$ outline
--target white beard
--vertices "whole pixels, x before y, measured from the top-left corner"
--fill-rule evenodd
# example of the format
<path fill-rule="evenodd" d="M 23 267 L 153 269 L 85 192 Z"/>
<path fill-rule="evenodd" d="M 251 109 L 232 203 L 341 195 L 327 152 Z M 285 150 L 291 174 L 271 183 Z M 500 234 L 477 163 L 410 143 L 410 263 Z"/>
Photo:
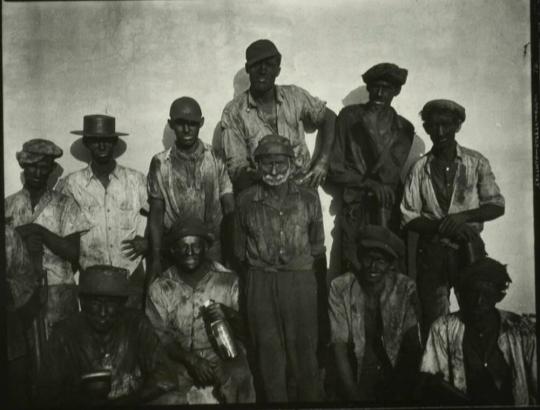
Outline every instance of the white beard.
<path fill-rule="evenodd" d="M 291 168 L 289 168 L 286 173 L 273 176 L 269 174 L 263 174 L 262 178 L 263 182 L 270 186 L 278 186 L 284 183 L 288 180 L 290 175 L 292 172 Z"/>

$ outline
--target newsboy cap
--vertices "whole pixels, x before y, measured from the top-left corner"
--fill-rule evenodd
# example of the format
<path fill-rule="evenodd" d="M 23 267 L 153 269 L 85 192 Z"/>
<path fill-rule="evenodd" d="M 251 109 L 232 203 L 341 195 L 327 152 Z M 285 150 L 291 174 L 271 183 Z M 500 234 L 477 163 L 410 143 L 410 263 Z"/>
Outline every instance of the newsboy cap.
<path fill-rule="evenodd" d="M 22 150 L 16 153 L 16 158 L 22 168 L 22 166 L 35 163 L 46 157 L 54 159 L 61 157 L 63 154 L 63 150 L 51 141 L 44 139 L 33 139 L 23 143 Z"/>
<path fill-rule="evenodd" d="M 262 138 L 259 142 L 257 147 L 254 152 L 254 157 L 256 158 L 267 155 L 285 155 L 292 158 L 294 157 L 294 152 L 290 143 L 288 139 L 284 137 L 277 135 L 273 134 L 269 134 Z"/>
<path fill-rule="evenodd" d="M 273 42 L 269 40 L 265 39 L 259 39 L 249 45 L 246 50 L 246 64 L 249 66 L 267 58 L 275 56 L 281 56 L 277 48 Z"/>
<path fill-rule="evenodd" d="M 94 265 L 82 270 L 80 274 L 79 287 L 79 293 L 101 296 L 114 296 L 125 297 L 130 295 L 128 278 L 129 274 L 129 270 L 109 265 Z"/>
<path fill-rule="evenodd" d="M 202 112 L 200 106 L 196 100 L 192 98 L 187 96 L 183 96 L 175 100 L 171 105 L 169 115 L 171 120 L 182 119 L 190 121 L 200 122 L 202 118 Z"/>
<path fill-rule="evenodd" d="M 379 249 L 384 251 L 395 258 L 402 256 L 405 252 L 405 247 L 403 241 L 391 231 L 383 226 L 373 225 L 367 225 L 359 229 L 357 238 L 361 246 L 366 249 Z"/>
<path fill-rule="evenodd" d="M 170 229 L 165 237 L 165 247 L 171 247 L 175 242 L 184 237 L 189 236 L 197 236 L 206 240 L 209 246 L 211 246 L 215 239 L 214 235 L 204 222 L 200 219 L 195 217 L 179 219 Z"/>
<path fill-rule="evenodd" d="M 448 112 L 454 115 L 462 122 L 464 122 L 466 117 L 465 108 L 459 104 L 451 100 L 443 99 L 435 99 L 437 100 L 432 100 L 426 103 L 422 109 L 421 114 L 422 121 L 426 121 L 432 113 L 437 112 Z"/>
<path fill-rule="evenodd" d="M 408 72 L 407 70 L 399 67 L 395 64 L 391 63 L 381 63 L 372 67 L 365 72 L 362 76 L 362 78 L 367 85 L 375 81 L 379 80 L 383 80 L 387 81 L 397 87 L 400 87 L 405 84 L 407 78 Z"/>

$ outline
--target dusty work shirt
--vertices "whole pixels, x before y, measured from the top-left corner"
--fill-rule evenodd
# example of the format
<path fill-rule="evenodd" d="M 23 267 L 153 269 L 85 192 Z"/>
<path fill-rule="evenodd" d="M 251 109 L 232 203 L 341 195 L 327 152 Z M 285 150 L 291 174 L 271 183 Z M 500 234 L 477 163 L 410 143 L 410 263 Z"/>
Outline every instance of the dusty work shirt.
<path fill-rule="evenodd" d="M 11 219 L 11 224 L 15 227 L 26 224 L 34 223 L 42 226 L 51 232 L 61 237 L 66 237 L 73 234 L 86 232 L 90 229 L 90 223 L 76 202 L 68 196 L 52 190 L 47 190 L 40 199 L 34 210 L 32 210 L 30 195 L 26 188 L 6 198 L 5 203 L 5 217 Z M 74 284 L 73 270 L 70 262 L 53 253 L 48 247 L 44 246 L 42 265 L 47 274 L 48 285 Z"/>
<path fill-rule="evenodd" d="M 507 364 L 511 367 L 513 378 L 512 392 L 515 405 L 528 405 L 537 403 L 537 359 L 535 326 L 531 321 L 514 313 L 500 310 L 501 324 L 497 344 Z M 433 374 L 442 373 L 444 380 L 463 392 L 467 394 L 467 384 L 464 360 L 463 341 L 465 330 L 465 326 L 458 312 L 443 316 L 436 320 L 431 327 L 421 365 L 421 371 Z"/>
<path fill-rule="evenodd" d="M 487 203 L 505 208 L 505 201 L 496 182 L 488 160 L 478 152 L 461 146 L 457 143 L 456 147 L 457 155 L 454 161 L 458 164 L 453 183 L 453 192 L 448 210 L 444 212 L 437 199 L 432 180 L 432 173 L 430 165 L 433 160 L 433 154 L 429 152 L 414 164 L 406 180 L 403 198 L 401 203 L 402 221 L 402 226 L 419 217 L 423 217 L 433 220 L 438 220 L 443 218 L 447 215 L 475 209 Z M 483 228 L 483 223 L 477 222 L 472 222 L 468 224 L 480 233 Z"/>
<path fill-rule="evenodd" d="M 161 346 L 160 341 L 149 321 L 141 312 L 126 308 L 118 315 L 117 322 L 105 339 L 101 339 L 91 327 L 82 312 L 57 324 L 46 347 L 43 364 L 38 383 L 38 393 L 44 403 L 66 404 L 80 399 L 80 379 L 83 374 L 106 370 L 112 371 L 112 386 L 108 398 L 113 399 L 127 395 L 139 389 L 143 383 L 153 384 L 165 391 L 172 389 L 176 383 L 164 357 L 165 353 Z"/>
<path fill-rule="evenodd" d="M 314 257 L 323 255 L 325 251 L 324 242 L 324 233 L 320 201 L 316 191 L 296 185 L 293 181 L 287 181 L 288 191 L 281 204 L 272 197 L 264 185 L 260 183 L 250 187 L 241 193 L 238 198 L 235 228 L 235 254 L 239 260 L 247 262 L 252 267 L 274 270 L 309 270 L 313 267 Z"/>
<path fill-rule="evenodd" d="M 232 186 L 224 164 L 209 145 L 199 141 L 197 149 L 191 154 L 183 153 L 174 145 L 169 149 L 156 155 L 152 158 L 148 175 L 148 195 L 149 199 L 163 200 L 165 206 L 164 225 L 167 230 L 177 221 L 184 218 L 193 217 L 199 218 L 211 227 L 218 238 L 223 214 L 220 200 L 223 195 L 232 193 Z"/>
<path fill-rule="evenodd" d="M 232 180 L 236 180 L 241 169 L 252 167 L 254 163 L 253 154 L 260 140 L 268 134 L 277 134 L 286 138 L 290 141 L 295 157 L 296 173 L 307 173 L 310 162 L 310 156 L 305 139 L 304 131 L 312 132 L 323 124 L 326 110 L 326 103 L 310 95 L 305 89 L 292 85 L 276 85 L 275 90 L 277 118 L 275 122 L 268 123 L 248 90 L 237 96 L 225 106 L 221 118 L 223 146 L 227 167 Z"/>
<path fill-rule="evenodd" d="M 142 173 L 117 164 L 115 168 L 109 177 L 110 181 L 106 189 L 94 174 L 90 166 L 70 174 L 59 182 L 56 189 L 61 192 L 73 198 L 79 205 L 92 224 L 91 230 L 81 240 L 80 264 L 84 268 L 94 265 L 105 264 L 123 268 L 133 272 L 141 262 L 142 256 L 131 261 L 121 250 L 123 240 L 131 239 L 138 235 L 143 237 L 146 225 L 146 218 L 140 214 L 141 208 L 147 207 L 146 179 Z"/>
<path fill-rule="evenodd" d="M 392 107 L 387 110 L 371 111 L 365 103 L 344 107 L 339 114 L 336 123 L 336 138 L 332 151 L 329 172 L 329 178 L 339 183 L 340 177 L 346 174 L 351 174 L 357 176 L 359 180 L 370 178 L 395 188 L 399 185 L 402 172 L 408 158 L 414 136 L 414 127 L 408 120 L 397 114 Z M 352 187 L 345 187 L 343 195 L 345 202 L 351 202 L 358 200 L 360 189 Z"/>
<path fill-rule="evenodd" d="M 357 363 L 357 381 L 361 374 L 366 346 L 366 335 L 365 328 L 366 324 L 365 311 L 366 296 L 354 273 L 348 272 L 334 279 L 331 284 L 329 294 L 329 314 L 331 329 L 331 343 L 338 343 L 353 344 L 354 352 Z M 416 300 L 416 287 L 414 281 L 402 274 L 389 273 L 384 276 L 385 285 L 380 297 L 380 303 L 382 323 L 382 335 L 384 348 L 393 367 L 397 360 L 404 334 L 412 328 L 417 326 L 418 320 L 415 309 Z"/>
<path fill-rule="evenodd" d="M 172 266 L 161 274 L 150 286 L 147 314 L 161 339 L 166 344 L 174 341 L 178 342 L 183 349 L 189 351 L 196 351 L 202 356 L 206 358 L 213 350 L 205 328 L 204 322 L 201 312 L 201 308 L 205 302 L 211 299 L 226 306 L 238 311 L 238 276 L 233 272 L 228 270 L 218 263 L 206 261 L 206 273 L 194 288 L 181 279 L 175 266 Z"/>

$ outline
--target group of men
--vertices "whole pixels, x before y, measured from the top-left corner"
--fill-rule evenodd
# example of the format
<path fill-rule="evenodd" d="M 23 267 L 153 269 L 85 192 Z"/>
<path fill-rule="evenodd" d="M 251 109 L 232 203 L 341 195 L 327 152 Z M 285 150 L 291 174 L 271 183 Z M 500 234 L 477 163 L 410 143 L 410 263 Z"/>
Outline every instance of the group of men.
<path fill-rule="evenodd" d="M 50 141 L 37 138 L 26 142 L 16 156 L 25 176 L 23 189 L 5 200 L 8 301 L 8 335 L 12 401 L 24 405 L 173 403 L 199 403 L 356 401 L 366 403 L 531 404 L 536 402 L 536 336 L 530 319 L 495 308 L 511 281 L 505 266 L 488 257 L 480 235 L 483 224 L 504 214 L 504 202 L 486 157 L 456 143 L 455 137 L 465 119 L 465 108 L 450 100 L 430 100 L 421 111 L 424 128 L 434 146 L 409 169 L 405 169 L 415 134 L 413 125 L 390 106 L 407 80 L 407 70 L 390 63 L 377 64 L 363 74 L 370 101 L 343 108 L 337 117 L 322 101 L 300 87 L 275 85 L 282 56 L 270 40 L 257 40 L 246 49 L 246 68 L 251 86 L 225 106 L 221 120 L 222 153 L 198 139 L 204 119 L 200 105 L 191 97 L 181 97 L 171 104 L 168 123 L 177 138 L 172 146 L 152 158 L 147 176 L 117 163 L 115 149 L 123 133 L 117 132 L 113 116 L 86 115 L 80 136 L 92 159 L 88 166 L 61 179 L 53 190 L 47 183 L 63 150 Z M 322 183 L 337 186 L 342 205 L 338 218 L 342 234 L 342 271 L 328 286 L 322 211 L 317 189 Z M 227 359 L 218 354 L 207 320 L 228 322 L 239 354 Z M 411 255 L 404 243 L 409 231 L 418 234 L 415 278 L 405 268 Z M 315 155 L 311 158 L 303 133 L 318 130 Z M 454 287 L 460 311 L 449 313 L 450 288 Z"/>

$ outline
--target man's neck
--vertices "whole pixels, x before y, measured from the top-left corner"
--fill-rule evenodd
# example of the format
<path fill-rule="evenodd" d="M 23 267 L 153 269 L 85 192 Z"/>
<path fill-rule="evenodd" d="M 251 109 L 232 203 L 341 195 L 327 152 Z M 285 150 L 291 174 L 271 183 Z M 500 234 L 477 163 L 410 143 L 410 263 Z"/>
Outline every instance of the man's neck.
<path fill-rule="evenodd" d="M 283 200 L 287 194 L 288 192 L 288 181 L 285 181 L 285 182 L 279 185 L 274 186 L 265 184 L 265 189 L 269 194 L 272 197 L 279 200 Z"/>
<path fill-rule="evenodd" d="M 439 150 L 435 150 L 433 151 L 433 155 L 438 159 L 447 162 L 453 162 L 457 155 L 457 143 L 454 141 L 453 143 L 448 145 L 446 148 Z"/>
<path fill-rule="evenodd" d="M 199 282 L 203 279 L 206 274 L 208 270 L 208 263 L 204 260 L 194 271 L 190 272 L 183 271 L 181 267 L 177 266 L 177 273 L 182 280 L 183 281 L 193 288 L 195 288 Z"/>
<path fill-rule="evenodd" d="M 32 188 L 25 186 L 25 189 L 29 192 L 31 203 L 32 208 L 36 208 L 35 207 L 43 196 L 47 190 L 47 186 L 45 186 L 38 188 Z"/>
<path fill-rule="evenodd" d="M 500 322 L 500 316 L 498 311 L 494 307 L 494 309 L 490 311 L 479 320 L 469 320 L 465 319 L 465 324 L 477 332 L 482 333 L 490 333 L 498 329 Z"/>
<path fill-rule="evenodd" d="M 200 144 L 200 140 L 198 139 L 194 144 L 188 147 L 184 147 L 179 145 L 180 144 L 175 144 L 176 149 L 180 152 L 187 155 L 193 154 L 198 148 Z"/>
<path fill-rule="evenodd" d="M 102 177 L 108 176 L 109 175 L 113 172 L 116 167 L 116 162 L 113 158 L 111 160 L 105 163 L 101 163 L 94 161 L 92 161 L 90 166 L 94 175 L 99 179 Z"/>
<path fill-rule="evenodd" d="M 261 93 L 254 91 L 251 87 L 250 89 L 250 93 L 254 100 L 259 104 L 269 104 L 274 102 L 275 100 L 275 84 L 273 87 L 266 91 Z"/>

